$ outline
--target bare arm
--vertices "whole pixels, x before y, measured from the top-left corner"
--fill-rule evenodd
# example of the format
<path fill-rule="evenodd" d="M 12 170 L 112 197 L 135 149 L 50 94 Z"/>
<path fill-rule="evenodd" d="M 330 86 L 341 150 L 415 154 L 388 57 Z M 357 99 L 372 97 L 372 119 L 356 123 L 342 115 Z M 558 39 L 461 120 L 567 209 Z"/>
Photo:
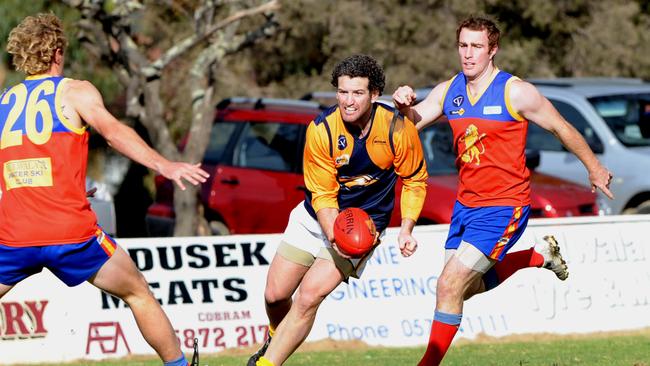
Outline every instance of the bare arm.
<path fill-rule="evenodd" d="M 400 250 L 401 254 L 405 257 L 412 255 L 417 249 L 418 244 L 416 239 L 412 235 L 412 231 L 416 224 L 414 220 L 407 218 L 402 218 L 401 224 L 400 231 L 398 235 L 398 243 Z"/>
<path fill-rule="evenodd" d="M 323 231 L 327 238 L 330 243 L 334 243 L 334 233 L 333 229 L 335 220 L 339 213 L 338 209 L 334 208 L 323 208 L 317 211 L 317 215 L 318 221 Z"/>
<path fill-rule="evenodd" d="M 104 137 L 109 145 L 129 158 L 161 174 L 166 178 L 174 181 L 181 189 L 185 189 L 183 179 L 194 185 L 205 182 L 209 174 L 200 168 L 200 164 L 192 164 L 180 162 L 172 162 L 166 159 L 150 147 L 146 143 L 133 129 L 117 120 L 105 107 L 100 92 L 88 81 L 70 80 L 64 91 L 64 104 L 73 108 L 81 119 L 96 130 Z"/>
<path fill-rule="evenodd" d="M 403 183 L 400 205 L 402 221 L 400 231 L 398 235 L 398 243 L 402 256 L 407 257 L 413 254 L 416 250 L 418 245 L 417 241 L 412 235 L 412 231 L 421 212 L 426 196 L 426 181 L 428 176 L 424 156 L 422 145 L 415 127 L 410 123 L 404 121 L 400 123 L 396 123 L 393 137 L 395 149 L 395 156 L 393 164 L 395 168 L 395 172 L 400 176 Z"/>
<path fill-rule="evenodd" d="M 569 151 L 576 155 L 587 169 L 592 187 L 592 191 L 599 189 L 612 200 L 613 195 L 608 188 L 612 177 L 611 173 L 598 160 L 580 133 L 567 121 L 561 115 L 547 99 L 531 84 L 527 82 L 517 80 L 512 82 L 510 92 L 511 103 L 515 110 L 522 116 L 554 134 Z"/>
<path fill-rule="evenodd" d="M 415 123 L 418 131 L 431 124 L 441 116 L 443 112 L 442 107 L 442 99 L 448 82 L 444 82 L 437 85 L 427 96 L 424 100 L 416 105 L 412 105 L 416 102 L 416 95 L 413 89 L 409 86 L 400 86 L 393 94 L 393 102 L 403 115 Z"/>

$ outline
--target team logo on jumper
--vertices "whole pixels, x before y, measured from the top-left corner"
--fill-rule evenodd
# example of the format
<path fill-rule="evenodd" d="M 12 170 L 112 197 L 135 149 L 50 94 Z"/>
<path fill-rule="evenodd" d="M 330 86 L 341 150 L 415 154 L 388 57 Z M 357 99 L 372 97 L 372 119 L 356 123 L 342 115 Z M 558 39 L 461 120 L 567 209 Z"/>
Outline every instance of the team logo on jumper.
<path fill-rule="evenodd" d="M 340 188 L 346 190 L 350 190 L 356 187 L 363 187 L 368 186 L 378 181 L 378 178 L 372 176 L 367 174 L 356 176 L 348 177 L 350 176 L 340 176 L 338 179 L 340 186 Z"/>
<path fill-rule="evenodd" d="M 453 105 L 457 107 L 461 107 L 460 106 L 463 102 L 464 101 L 464 97 L 461 95 L 455 96 L 452 100 Z"/>
<path fill-rule="evenodd" d="M 336 169 L 342 166 L 347 165 L 349 164 L 350 156 L 349 154 L 346 154 L 336 157 L 335 162 Z"/>
<path fill-rule="evenodd" d="M 338 139 L 337 144 L 339 150 L 344 150 L 347 146 L 347 140 L 345 136 L 343 135 L 339 135 Z"/>
<path fill-rule="evenodd" d="M 464 148 L 460 155 L 463 162 L 467 164 L 471 163 L 475 163 L 477 166 L 480 165 L 480 155 L 485 152 L 485 147 L 482 140 L 486 135 L 485 133 L 479 134 L 478 128 L 472 124 L 467 127 L 464 135 L 459 140 L 459 144 L 462 143 L 464 144 Z M 478 146 L 480 144 L 481 148 L 480 150 Z M 460 145 L 459 148 L 460 151 Z"/>

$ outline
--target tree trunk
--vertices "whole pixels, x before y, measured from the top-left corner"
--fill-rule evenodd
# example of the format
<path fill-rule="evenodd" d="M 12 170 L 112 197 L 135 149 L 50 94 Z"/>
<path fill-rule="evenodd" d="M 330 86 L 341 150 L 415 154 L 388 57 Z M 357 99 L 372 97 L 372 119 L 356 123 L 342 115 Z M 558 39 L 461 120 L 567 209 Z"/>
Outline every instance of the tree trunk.
<path fill-rule="evenodd" d="M 154 61 L 148 59 L 147 49 L 158 49 L 154 47 L 141 47 L 137 40 L 143 41 L 131 25 L 134 20 L 139 18 L 147 6 L 140 1 L 74 0 L 60 0 L 70 6 L 79 9 L 82 15 L 79 25 L 83 32 L 84 43 L 92 53 L 100 57 L 113 67 L 119 80 L 127 89 L 127 116 L 142 123 L 148 130 L 154 148 L 169 160 L 196 163 L 201 161 L 208 142 L 214 105 L 213 97 L 218 65 L 225 55 L 235 53 L 263 38 L 269 37 L 278 26 L 273 13 L 280 5 L 278 0 L 270 0 L 257 6 L 241 3 L 204 0 L 187 9 L 185 20 L 195 31 L 176 42 Z M 177 149 L 165 120 L 165 105 L 161 94 L 163 71 L 175 61 L 182 59 L 193 64 L 192 75 L 188 80 L 195 86 L 192 95 L 192 122 L 187 148 L 183 153 Z M 175 236 L 185 236 L 196 235 L 204 219 L 198 198 L 198 188 L 185 181 L 187 190 L 183 191 L 174 186 L 174 208 L 176 215 Z M 238 33 L 240 20 L 263 14 L 265 20 L 258 27 L 246 32 Z M 196 57 L 192 55 L 193 50 L 201 50 Z"/>
<path fill-rule="evenodd" d="M 190 185 L 186 185 L 186 190 L 183 190 L 176 188 L 174 194 L 174 205 L 176 220 L 174 231 L 174 236 L 191 236 L 196 235 L 198 224 L 198 205 L 199 203 L 197 199 L 198 191 L 197 187 Z"/>

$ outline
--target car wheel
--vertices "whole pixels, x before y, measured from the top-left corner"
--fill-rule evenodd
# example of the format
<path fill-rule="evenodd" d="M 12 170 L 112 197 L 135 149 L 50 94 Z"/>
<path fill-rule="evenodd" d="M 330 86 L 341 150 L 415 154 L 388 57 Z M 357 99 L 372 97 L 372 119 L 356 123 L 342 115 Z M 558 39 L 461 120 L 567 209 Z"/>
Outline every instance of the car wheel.
<path fill-rule="evenodd" d="M 637 213 L 640 214 L 650 214 L 650 200 L 648 200 L 646 201 L 641 203 L 637 208 Z"/>
<path fill-rule="evenodd" d="M 624 209 L 622 213 L 623 214 L 627 215 L 630 214 L 650 214 L 650 200 L 648 200 L 641 203 L 636 207 L 632 207 Z"/>
<path fill-rule="evenodd" d="M 209 223 L 210 230 L 213 236 L 214 235 L 229 235 L 230 231 L 226 225 L 222 222 L 218 220 L 210 220 Z"/>

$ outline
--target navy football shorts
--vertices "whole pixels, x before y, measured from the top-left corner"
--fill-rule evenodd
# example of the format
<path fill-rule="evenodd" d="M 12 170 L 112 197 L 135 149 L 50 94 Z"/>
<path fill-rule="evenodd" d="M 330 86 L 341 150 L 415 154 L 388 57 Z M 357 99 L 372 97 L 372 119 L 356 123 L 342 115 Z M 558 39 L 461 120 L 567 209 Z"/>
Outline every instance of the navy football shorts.
<path fill-rule="evenodd" d="M 41 272 L 43 268 L 47 268 L 68 286 L 75 286 L 87 280 L 96 273 L 113 254 L 117 247 L 114 240 L 98 228 L 97 232 L 90 240 L 81 243 L 23 247 L 15 247 L 0 244 L 0 283 L 11 286 L 34 274 Z"/>
<path fill-rule="evenodd" d="M 469 207 L 464 205 L 457 201 L 454 206 L 448 237 L 444 249 L 457 249 L 463 240 L 478 249 L 489 258 L 500 261 L 521 236 L 526 228 L 530 212 L 530 206 L 503 206 Z"/>

